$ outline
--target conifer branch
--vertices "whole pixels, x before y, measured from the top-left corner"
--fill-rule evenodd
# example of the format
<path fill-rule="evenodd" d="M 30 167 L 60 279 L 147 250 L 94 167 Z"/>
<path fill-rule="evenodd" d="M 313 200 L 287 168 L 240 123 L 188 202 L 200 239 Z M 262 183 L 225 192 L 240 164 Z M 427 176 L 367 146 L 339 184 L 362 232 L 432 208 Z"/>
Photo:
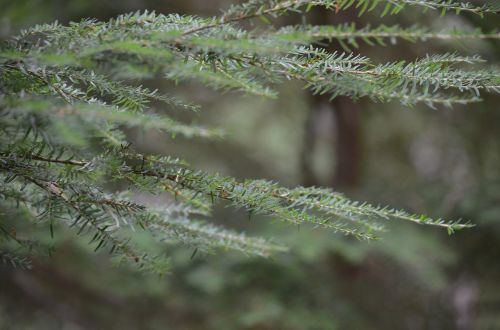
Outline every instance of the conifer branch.
<path fill-rule="evenodd" d="M 200 27 L 194 32 L 228 23 L 266 15 L 276 15 L 280 13 L 291 12 L 301 12 L 305 6 L 305 11 L 309 11 L 313 7 L 323 7 L 337 11 L 348 9 L 353 6 L 360 9 L 360 15 L 367 11 L 371 11 L 380 6 L 384 6 L 381 16 L 385 16 L 387 13 L 394 14 L 398 13 L 407 6 L 415 6 L 427 9 L 439 10 L 443 13 L 449 11 L 453 11 L 458 14 L 462 12 L 469 12 L 481 15 L 488 13 L 496 13 L 500 10 L 498 6 L 490 5 L 474 5 L 473 3 L 456 0 L 316 0 L 312 1 L 308 0 L 251 0 L 239 5 L 233 5 L 226 11 L 224 16 L 225 20 L 202 27 Z"/>
<path fill-rule="evenodd" d="M 315 26 L 305 25 L 284 27 L 278 30 L 279 35 L 288 40 L 308 40 L 312 41 L 323 40 L 337 40 L 340 42 L 346 42 L 351 46 L 355 48 L 359 48 L 359 42 L 362 41 L 369 45 L 373 46 L 377 45 L 386 46 L 387 41 L 393 44 L 399 39 L 411 42 L 434 40 L 471 40 L 500 39 L 500 33 L 495 31 L 487 33 L 477 30 L 470 31 L 457 29 L 435 32 L 427 28 L 421 27 L 416 25 L 406 28 L 395 25 L 391 26 L 381 25 L 374 27 L 367 25 L 363 27 L 358 27 L 353 23 L 334 26 L 327 25 L 323 26 Z"/>
<path fill-rule="evenodd" d="M 327 218 L 321 217 L 296 208 L 301 205 L 339 217 L 367 227 L 370 231 L 382 229 L 367 223 L 362 223 L 362 218 L 373 219 L 387 219 L 394 218 L 429 225 L 443 227 L 449 230 L 457 230 L 470 227 L 470 224 L 457 221 L 446 222 L 442 219 L 433 219 L 426 216 L 413 215 L 406 212 L 385 207 L 375 207 L 369 204 L 352 201 L 338 194 L 327 190 L 300 188 L 293 190 L 288 190 L 269 182 L 259 180 L 240 183 L 231 178 L 193 171 L 185 167 L 165 167 L 160 163 L 151 163 L 146 158 L 140 169 L 128 166 L 124 166 L 116 171 L 125 178 L 138 175 L 169 181 L 176 185 L 219 199 L 228 201 L 238 208 L 244 208 L 248 211 L 267 215 L 276 216 L 283 220 L 298 224 L 307 223 L 327 228 L 362 239 L 373 239 L 377 237 L 370 234 L 361 232 L 357 229 L 348 227 L 346 223 L 333 222 Z M 92 162 L 84 161 L 69 161 L 53 159 L 38 156 L 28 155 L 29 159 L 52 163 L 89 167 Z"/>
<path fill-rule="evenodd" d="M 27 270 L 32 268 L 32 263 L 30 259 L 26 257 L 23 257 L 17 254 L 13 254 L 8 252 L 4 252 L 0 251 L 0 258 L 1 264 L 6 264 L 11 267 L 20 269 Z"/>
<path fill-rule="evenodd" d="M 356 201 L 327 189 L 301 187 L 290 189 L 266 180 L 245 180 L 194 170 L 184 161 L 171 156 L 144 155 L 134 151 L 127 140 L 126 127 L 161 130 L 170 134 L 201 138 L 221 138 L 221 131 L 184 123 L 157 111 L 162 108 L 198 111 L 198 106 L 139 84 L 140 79 L 162 78 L 174 81 L 193 80 L 223 91 L 233 90 L 266 97 L 277 97 L 274 86 L 288 79 L 301 80 L 313 93 L 358 98 L 364 97 L 383 102 L 396 100 L 408 107 L 424 102 L 427 106 L 465 104 L 481 101 L 481 93 L 500 93 L 500 76 L 497 68 L 476 68 L 486 63 L 479 55 L 465 56 L 455 53 L 435 54 L 411 61 L 376 63 L 366 56 L 350 52 L 362 41 L 375 46 L 401 39 L 412 42 L 430 40 L 495 40 L 500 38 L 498 32 L 450 30 L 436 32 L 424 27 L 368 26 L 359 28 L 352 24 L 333 26 L 292 26 L 280 28 L 251 29 L 240 23 L 255 18 L 267 19 L 294 12 L 306 14 L 315 5 L 337 12 L 355 6 L 360 14 L 381 7 L 381 16 L 397 13 L 406 7 L 417 6 L 426 9 L 484 14 L 499 11 L 494 5 L 475 5 L 470 2 L 455 0 L 251 0 L 243 4 L 232 6 L 219 17 L 209 18 L 140 12 L 123 15 L 109 21 L 85 20 L 65 26 L 58 23 L 39 25 L 24 31 L 0 47 L 0 168 L 2 209 L 23 208 L 22 216 L 47 227 L 53 236 L 55 226 L 67 226 L 89 240 L 96 250 L 105 249 L 117 261 L 162 274 L 168 271 L 169 261 L 163 255 L 152 256 L 137 249 L 130 231 L 139 227 L 149 231 L 158 241 L 181 244 L 207 252 L 222 248 L 265 257 L 286 251 L 284 247 L 265 239 L 252 237 L 205 222 L 216 202 L 292 224 L 306 224 L 364 240 L 375 239 L 388 220 L 392 219 L 445 228 L 449 233 L 473 226 L 468 222 L 448 221 Z M 36 243 L 11 235 L 0 223 L 1 261 L 26 268 L 30 257 L 11 249 L 10 242 L 29 252 Z M 172 195 L 162 207 L 138 202 L 131 193 L 108 193 L 106 189 L 110 181 L 127 184 L 130 191 Z M 347 52 L 330 52 L 316 45 L 325 40 L 337 40 Z"/>

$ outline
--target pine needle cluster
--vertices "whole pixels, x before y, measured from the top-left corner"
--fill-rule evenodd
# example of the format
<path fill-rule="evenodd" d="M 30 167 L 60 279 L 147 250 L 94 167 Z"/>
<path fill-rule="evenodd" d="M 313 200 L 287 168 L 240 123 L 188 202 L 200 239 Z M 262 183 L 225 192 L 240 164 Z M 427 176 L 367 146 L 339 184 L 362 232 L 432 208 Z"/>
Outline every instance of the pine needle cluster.
<path fill-rule="evenodd" d="M 361 13 L 378 10 L 381 16 L 398 13 L 406 7 L 420 7 L 424 10 L 438 10 L 444 14 L 467 12 L 481 15 L 498 13 L 496 6 L 448 0 L 251 0 L 242 4 L 232 6 L 219 17 L 205 18 L 144 12 L 123 15 L 105 22 L 89 19 L 67 25 L 53 24 L 39 25 L 24 31 L 4 44 L 0 51 L 0 201 L 3 219 L 9 217 L 47 228 L 48 235 L 54 235 L 54 228 L 65 226 L 86 237 L 95 250 L 105 250 L 120 263 L 129 263 L 147 271 L 165 273 L 169 260 L 140 251 L 134 241 L 134 230 L 146 230 L 160 242 L 177 243 L 206 252 L 221 248 L 266 257 L 288 249 L 272 241 L 247 235 L 213 225 L 208 220 L 214 205 L 221 201 L 251 214 L 259 214 L 297 225 L 308 224 L 364 240 L 376 239 L 386 220 L 395 219 L 445 228 L 450 233 L 472 225 L 458 221 L 448 221 L 354 201 L 329 189 L 302 187 L 290 189 L 265 180 L 237 180 L 233 178 L 194 170 L 184 161 L 171 156 L 145 155 L 135 151 L 127 140 L 125 128 L 153 129 L 188 138 L 217 139 L 225 136 L 221 130 L 180 122 L 156 110 L 161 106 L 180 111 L 199 111 L 197 105 L 140 85 L 140 80 L 158 77 L 176 82 L 194 80 L 222 91 L 234 90 L 266 97 L 278 97 L 273 87 L 287 79 L 301 80 L 313 93 L 356 98 L 367 97 L 376 102 L 398 101 L 407 107 L 422 103 L 432 107 L 480 102 L 482 93 L 500 91 L 500 79 L 497 69 L 474 69 L 475 65 L 484 62 L 479 56 L 463 56 L 456 54 L 435 54 L 410 62 L 402 61 L 380 64 L 352 52 L 362 42 L 374 46 L 401 39 L 413 42 L 431 39 L 448 40 L 500 39 L 499 32 L 472 30 L 432 31 L 424 27 L 376 26 L 357 27 L 353 24 L 334 26 L 315 26 L 305 25 L 248 29 L 243 22 L 257 18 L 267 21 L 291 13 L 307 13 L 312 7 L 322 7 L 337 12 L 354 6 Z M 47 243 L 26 233 L 19 233 L 2 221 L 0 225 L 1 248 L 0 261 L 17 267 L 30 268 L 30 256 L 43 254 Z M 161 206 L 139 203 L 135 197 L 137 190 L 153 194 L 170 193 L 172 201 Z M 316 42 L 337 40 L 346 51 L 329 53 Z M 128 188 L 113 194 L 107 190 L 110 182 Z"/>

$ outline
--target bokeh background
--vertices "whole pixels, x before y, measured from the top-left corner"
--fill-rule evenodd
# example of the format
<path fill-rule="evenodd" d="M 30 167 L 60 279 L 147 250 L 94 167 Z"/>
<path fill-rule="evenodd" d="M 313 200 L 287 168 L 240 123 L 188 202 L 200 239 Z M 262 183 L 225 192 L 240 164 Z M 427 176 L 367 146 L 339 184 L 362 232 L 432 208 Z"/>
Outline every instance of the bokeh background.
<path fill-rule="evenodd" d="M 444 231 L 396 222 L 388 224 L 382 242 L 360 242 L 325 231 L 284 226 L 269 218 L 254 217 L 220 206 L 212 221 L 249 233 L 274 238 L 289 245 L 292 252 L 269 259 L 252 258 L 239 254 L 192 255 L 192 251 L 171 246 L 157 247 L 172 258 L 172 272 L 163 278 L 142 274 L 123 268 L 110 267 L 106 256 L 92 253 L 86 243 L 61 230 L 50 242 L 53 246 L 52 257 L 35 260 L 34 270 L 26 271 L 0 267 L 0 329 L 500 329 L 500 109 L 498 96 L 485 96 L 484 103 L 451 109 L 405 108 L 398 103 L 378 104 L 363 99 L 355 102 L 343 97 L 329 103 L 327 98 L 310 95 L 301 84 L 292 82 L 279 86 L 280 97 L 275 100 L 258 99 L 235 93 L 224 94 L 193 83 L 175 86 L 165 81 L 146 81 L 146 85 L 180 95 L 202 105 L 204 110 L 194 118 L 174 113 L 182 119 L 224 128 L 230 133 L 224 141 L 193 141 L 171 138 L 156 132 L 128 131 L 137 150 L 148 153 L 163 153 L 182 157 L 198 168 L 243 178 L 268 178 L 288 186 L 313 185 L 331 187 L 354 198 L 452 219 L 465 218 L 477 224 L 474 229 L 460 232 L 450 237 Z M 63 23 L 89 17 L 107 19 L 118 14 L 138 10 L 211 16 L 230 6 L 230 0 L 0 0 L 0 38 L 5 39 L 27 26 L 57 20 Z M 314 24 L 335 24 L 355 20 L 358 25 L 383 23 L 407 26 L 417 23 L 437 30 L 458 27 L 475 26 L 487 31 L 498 27 L 498 16 L 482 18 L 469 15 L 439 17 L 438 13 L 409 10 L 380 20 L 375 12 L 358 18 L 357 13 L 348 11 L 337 14 L 317 10 L 305 17 L 292 15 L 278 20 L 275 24 L 292 24 L 304 21 Z M 386 48 L 363 46 L 356 51 L 382 62 L 424 56 L 429 53 L 456 52 L 463 54 L 480 54 L 492 64 L 498 64 L 500 49 L 499 41 L 469 41 L 465 43 L 451 42 L 389 43 Z M 340 49 L 338 44 L 332 42 L 330 49 Z"/>

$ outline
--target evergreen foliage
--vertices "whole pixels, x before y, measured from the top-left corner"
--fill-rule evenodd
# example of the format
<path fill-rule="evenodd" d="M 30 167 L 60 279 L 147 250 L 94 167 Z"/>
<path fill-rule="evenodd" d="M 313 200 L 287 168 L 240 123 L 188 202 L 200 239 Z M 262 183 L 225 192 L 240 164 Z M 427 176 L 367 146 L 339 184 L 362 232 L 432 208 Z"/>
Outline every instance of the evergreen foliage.
<path fill-rule="evenodd" d="M 362 41 L 369 45 L 381 45 L 401 39 L 413 42 L 431 39 L 448 40 L 499 39 L 497 31 L 457 30 L 435 32 L 423 27 L 380 26 L 359 28 L 352 24 L 336 26 L 314 26 L 306 25 L 247 29 L 242 22 L 255 18 L 265 20 L 289 13 L 305 13 L 316 5 L 337 11 L 356 6 L 360 14 L 377 9 L 380 15 L 395 14 L 410 6 L 455 13 L 468 12 L 481 15 L 499 12 L 496 6 L 449 0 L 253 0 L 231 7 L 219 17 L 209 18 L 149 13 L 132 13 L 104 22 L 85 20 L 65 26 L 56 23 L 36 26 L 7 41 L 0 50 L 0 174 L 2 181 L 0 191 L 2 215 L 44 226 L 50 236 L 58 226 L 69 226 L 78 235 L 85 235 L 95 250 L 106 250 L 120 263 L 130 263 L 148 271 L 163 273 L 168 269 L 167 259 L 142 252 L 134 242 L 134 231 L 147 230 L 159 241 L 182 243 L 194 249 L 208 252 L 218 248 L 237 250 L 247 254 L 268 257 L 287 248 L 269 240 L 251 237 L 213 225 L 206 221 L 214 204 L 220 201 L 253 214 L 261 214 L 297 225 L 308 224 L 364 240 L 375 239 L 385 220 L 396 219 L 445 228 L 449 232 L 473 226 L 467 222 L 444 220 L 354 201 L 328 189 L 301 187 L 289 189 L 265 180 L 239 180 L 192 169 L 185 161 L 169 156 L 145 155 L 136 152 L 127 140 L 124 128 L 154 129 L 189 138 L 219 139 L 225 135 L 220 130 L 179 122 L 158 110 L 161 106 L 181 111 L 199 111 L 198 105 L 137 85 L 143 79 L 158 77 L 174 81 L 195 80 L 223 91 L 234 90 L 266 97 L 278 97 L 273 86 L 287 79 L 301 80 L 314 93 L 357 98 L 366 97 L 378 102 L 397 101 L 408 107 L 421 103 L 434 107 L 479 102 L 481 92 L 500 92 L 500 77 L 497 69 L 469 69 L 484 62 L 479 56 L 462 56 L 458 54 L 435 54 L 410 62 L 402 61 L 379 64 L 352 51 Z M 1 246 L 0 259 L 5 263 L 24 268 L 30 268 L 29 256 L 45 253 L 48 243 L 0 224 Z M 135 197 L 138 190 L 152 194 L 170 193 L 176 201 L 160 206 L 140 204 Z M 316 42 L 337 40 L 346 52 L 329 53 Z M 107 189 L 109 183 L 128 187 L 119 193 L 110 193 Z"/>

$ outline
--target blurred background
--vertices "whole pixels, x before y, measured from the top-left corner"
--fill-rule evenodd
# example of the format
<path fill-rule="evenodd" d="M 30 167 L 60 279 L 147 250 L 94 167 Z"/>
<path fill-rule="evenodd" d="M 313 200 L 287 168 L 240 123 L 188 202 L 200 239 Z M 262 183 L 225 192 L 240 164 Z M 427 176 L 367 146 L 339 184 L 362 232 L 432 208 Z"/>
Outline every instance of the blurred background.
<path fill-rule="evenodd" d="M 172 272 L 161 278 L 109 266 L 106 256 L 92 253 L 86 243 L 61 230 L 52 241 L 53 257 L 36 260 L 34 270 L 26 271 L 0 267 L 0 329 L 500 329 L 500 97 L 485 95 L 485 102 L 470 106 L 433 110 L 426 107 L 407 109 L 397 103 L 384 104 L 339 98 L 329 103 L 327 98 L 310 95 L 301 84 L 292 82 L 278 87 L 281 96 L 275 100 L 258 99 L 235 93 L 224 94 L 196 84 L 173 85 L 164 81 L 146 81 L 147 85 L 180 95 L 202 105 L 204 110 L 194 118 L 180 118 L 226 129 L 229 134 L 223 142 L 175 140 L 156 132 L 128 131 L 130 138 L 138 151 L 175 155 L 188 160 L 194 167 L 242 178 L 264 178 L 278 181 L 286 186 L 311 185 L 331 187 L 353 198 L 450 219 L 462 218 L 472 220 L 478 227 L 449 236 L 442 230 L 392 222 L 380 242 L 360 242 L 321 230 L 283 226 L 272 219 L 255 217 L 223 207 L 218 207 L 212 221 L 252 234 L 271 237 L 290 246 L 292 252 L 269 259 L 252 258 L 239 254 L 221 252 L 214 255 L 192 255 L 193 251 L 173 246 L 157 247 L 172 258 Z M 0 0 L 0 39 L 4 39 L 31 25 L 57 20 L 62 23 L 92 17 L 104 20 L 122 13 L 139 10 L 211 16 L 230 6 L 231 0 Z M 318 10 L 305 17 L 291 16 L 278 19 L 277 25 L 305 22 L 313 24 L 335 24 L 355 20 L 358 25 L 399 24 L 406 27 L 416 23 L 438 30 L 469 26 L 488 31 L 498 27 L 498 16 L 482 18 L 468 15 L 440 17 L 435 13 L 411 9 L 381 20 L 375 12 L 358 18 L 356 12 L 334 13 Z M 382 48 L 366 46 L 354 50 L 381 62 L 403 59 L 409 60 L 431 53 L 458 52 L 462 54 L 480 54 L 491 63 L 499 64 L 500 42 L 449 42 L 399 43 Z M 330 49 L 340 49 L 338 44 L 332 42 Z"/>

